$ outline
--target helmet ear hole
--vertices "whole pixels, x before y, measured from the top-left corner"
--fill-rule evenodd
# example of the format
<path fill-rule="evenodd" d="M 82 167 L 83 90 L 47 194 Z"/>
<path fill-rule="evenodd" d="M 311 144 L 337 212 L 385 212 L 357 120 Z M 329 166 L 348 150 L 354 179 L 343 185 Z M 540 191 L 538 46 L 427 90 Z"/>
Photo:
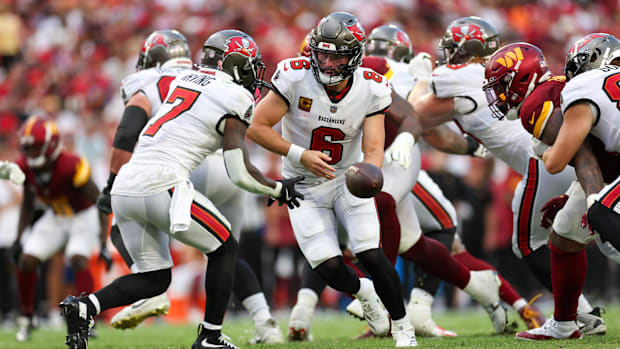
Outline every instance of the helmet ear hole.
<path fill-rule="evenodd" d="M 522 83 L 524 83 L 528 81 L 530 76 L 530 74 L 525 74 L 527 75 L 524 75 L 520 81 Z"/>

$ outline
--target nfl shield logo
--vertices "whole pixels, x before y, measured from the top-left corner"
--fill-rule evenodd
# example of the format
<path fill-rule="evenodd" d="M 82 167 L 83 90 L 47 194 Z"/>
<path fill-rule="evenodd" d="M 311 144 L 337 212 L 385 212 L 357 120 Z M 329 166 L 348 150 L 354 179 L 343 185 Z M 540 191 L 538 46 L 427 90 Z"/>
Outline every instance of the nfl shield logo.
<path fill-rule="evenodd" d="M 330 112 L 333 113 L 335 113 L 337 111 L 337 107 L 334 105 L 333 104 L 330 108 Z"/>

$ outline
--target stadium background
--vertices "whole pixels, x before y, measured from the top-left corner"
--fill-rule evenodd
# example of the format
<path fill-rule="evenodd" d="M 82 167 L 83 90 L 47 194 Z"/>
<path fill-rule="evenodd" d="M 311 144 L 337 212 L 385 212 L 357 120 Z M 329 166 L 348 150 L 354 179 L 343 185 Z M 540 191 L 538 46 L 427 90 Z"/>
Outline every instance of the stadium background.
<path fill-rule="evenodd" d="M 325 15 L 334 10 L 349 11 L 358 16 L 368 34 L 376 25 L 397 23 L 409 34 L 416 52 L 425 51 L 432 53 L 447 24 L 455 18 L 471 15 L 483 17 L 499 31 L 502 43 L 520 40 L 531 42 L 542 48 L 554 73 L 561 74 L 567 45 L 582 34 L 597 31 L 620 34 L 619 1 L 547 1 L 390 0 L 281 1 L 223 0 L 145 1 L 130 0 L 88 1 L 66 0 L 48 1 L 0 0 L 0 160 L 15 159 L 18 149 L 17 131 L 22 121 L 35 112 L 44 112 L 58 122 L 66 146 L 87 157 L 92 164 L 94 178 L 101 186 L 106 178 L 110 143 L 123 110 L 118 90 L 121 79 L 133 72 L 141 42 L 155 29 L 174 28 L 182 32 L 189 40 L 195 63 L 200 60 L 202 43 L 212 32 L 227 28 L 237 28 L 251 34 L 259 45 L 270 76 L 279 60 L 296 55 L 305 34 Z M 519 176 L 497 161 L 441 155 L 427 149 L 423 161 L 460 212 L 462 237 L 472 254 L 489 259 L 524 296 L 530 297 L 542 290 L 524 270 L 525 266 L 513 257 L 509 247 L 512 228 L 510 206 L 513 188 L 519 180 Z M 261 259 L 251 264 L 260 272 L 266 292 L 275 309 L 288 309 L 295 299 L 301 260 L 284 208 L 265 209 L 263 198 L 249 199 L 243 236 L 256 248 L 257 244 L 263 245 Z M 201 311 L 197 307 L 204 301 L 201 287 L 204 262 L 199 252 L 174 244 L 175 274 L 170 293 L 173 303 L 170 320 L 185 321 Z M 620 269 L 603 258 L 596 248 L 590 248 L 588 279 L 585 292 L 596 302 L 619 302 Z M 46 263 L 40 288 L 40 310 L 42 314 L 71 290 L 71 276 L 60 255 Z M 6 181 L 0 181 L 0 248 L 8 248 L 14 239 L 20 200 L 19 190 Z M 14 276 L 10 268 L 0 281 L 11 293 L 0 298 L 2 316 L 9 321 L 14 314 Z M 261 168 L 277 177 L 279 165 L 276 157 L 254 148 L 255 158 Z M 446 287 L 442 304 L 449 307 L 465 307 L 469 302 Z M 93 261 L 100 284 L 125 271 L 119 258 L 110 275 Z M 341 307 L 339 295 L 328 291 L 322 296 L 322 307 Z M 405 289 L 411 282 L 410 266 L 399 264 Z"/>

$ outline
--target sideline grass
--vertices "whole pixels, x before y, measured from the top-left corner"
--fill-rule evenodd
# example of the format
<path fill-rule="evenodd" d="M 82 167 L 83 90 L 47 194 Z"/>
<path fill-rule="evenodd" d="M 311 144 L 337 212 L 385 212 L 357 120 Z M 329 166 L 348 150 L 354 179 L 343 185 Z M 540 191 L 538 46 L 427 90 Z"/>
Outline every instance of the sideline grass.
<path fill-rule="evenodd" d="M 438 339 L 418 338 L 419 348 L 562 348 L 566 347 L 583 348 L 620 348 L 620 305 L 607 307 L 607 312 L 604 316 L 608 329 L 607 336 L 590 336 L 580 340 L 569 341 L 535 342 L 516 341 L 512 335 L 493 335 L 491 325 L 485 313 L 477 311 L 447 312 L 435 315 L 436 322 L 441 325 L 458 333 L 459 337 L 448 339 Z M 287 343 L 280 345 L 258 345 L 252 346 L 246 343 L 252 335 L 252 326 L 248 317 L 228 318 L 225 323 L 224 332 L 232 338 L 233 342 L 243 348 L 270 349 L 297 348 L 357 348 L 361 349 L 380 348 L 393 348 L 394 344 L 391 338 L 366 340 L 355 340 L 351 339 L 366 330 L 363 323 L 342 313 L 319 313 L 314 318 L 312 330 L 315 340 L 310 343 Z M 135 349 L 148 349 L 189 348 L 196 337 L 196 326 L 168 326 L 161 323 L 149 326 L 141 326 L 135 330 L 119 331 L 106 326 L 98 325 L 98 338 L 89 342 L 89 348 L 94 349 L 130 348 Z M 33 333 L 32 340 L 26 343 L 16 343 L 13 331 L 0 330 L 0 348 L 12 348 L 19 349 L 64 348 L 64 331 L 40 330 Z M 279 324 L 285 332 L 287 317 L 279 317 Z M 516 320 L 516 314 L 512 311 L 509 315 L 511 320 Z M 520 330 L 525 327 L 519 322 Z"/>

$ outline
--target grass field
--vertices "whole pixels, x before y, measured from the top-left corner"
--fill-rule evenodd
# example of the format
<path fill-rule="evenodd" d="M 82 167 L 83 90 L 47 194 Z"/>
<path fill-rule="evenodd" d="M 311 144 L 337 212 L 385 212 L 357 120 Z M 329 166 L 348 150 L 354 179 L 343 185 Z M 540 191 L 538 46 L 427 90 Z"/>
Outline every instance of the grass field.
<path fill-rule="evenodd" d="M 420 348 L 596 348 L 620 348 L 620 305 L 607 308 L 605 317 L 608 329 L 607 336 L 586 337 L 581 340 L 544 342 L 546 343 L 516 341 L 512 335 L 492 335 L 490 321 L 482 311 L 446 312 L 435 316 L 436 321 L 447 328 L 458 332 L 459 336 L 455 338 L 431 339 L 417 337 Z M 351 339 L 366 330 L 363 323 L 344 314 L 338 313 L 319 313 L 314 318 L 312 330 L 314 341 L 310 343 L 288 343 L 277 345 L 250 345 L 246 343 L 252 335 L 252 326 L 248 317 L 228 318 L 225 323 L 224 333 L 230 336 L 234 343 L 243 348 L 251 347 L 256 349 L 279 348 L 357 348 L 361 349 L 374 348 L 393 348 L 394 344 L 392 338 L 364 340 Z M 189 348 L 196 337 L 196 326 L 169 326 L 161 324 L 155 324 L 150 326 L 141 326 L 135 330 L 119 331 L 106 326 L 98 325 L 98 338 L 88 343 L 91 349 L 133 348 L 137 349 L 156 348 Z M 64 331 L 39 330 L 34 333 L 29 343 L 17 343 L 14 338 L 14 331 L 0 331 L 0 348 L 28 349 L 33 348 L 64 348 Z M 287 321 L 286 315 L 282 315 L 278 320 L 284 332 Z M 516 320 L 516 315 L 513 311 L 509 316 L 511 320 Z M 523 324 L 519 323 L 520 329 L 524 328 Z"/>

